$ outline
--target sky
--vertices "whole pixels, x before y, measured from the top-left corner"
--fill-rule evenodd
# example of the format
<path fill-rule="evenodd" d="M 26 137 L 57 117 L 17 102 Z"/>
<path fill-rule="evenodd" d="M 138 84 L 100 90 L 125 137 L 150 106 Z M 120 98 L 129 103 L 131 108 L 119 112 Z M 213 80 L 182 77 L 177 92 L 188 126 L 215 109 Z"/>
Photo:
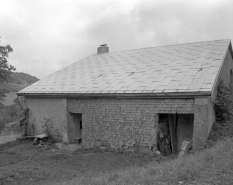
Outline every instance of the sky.
<path fill-rule="evenodd" d="M 40 79 L 62 68 L 90 55 L 96 54 L 98 45 L 107 44 L 111 52 L 150 47 L 222 39 L 233 39 L 233 0 L 118 0 L 13 0 L 1 0 L 0 5 L 0 45 L 10 44 L 14 51 L 9 56 L 9 63 L 17 68 L 17 72 L 27 73 L 40 78 Z"/>

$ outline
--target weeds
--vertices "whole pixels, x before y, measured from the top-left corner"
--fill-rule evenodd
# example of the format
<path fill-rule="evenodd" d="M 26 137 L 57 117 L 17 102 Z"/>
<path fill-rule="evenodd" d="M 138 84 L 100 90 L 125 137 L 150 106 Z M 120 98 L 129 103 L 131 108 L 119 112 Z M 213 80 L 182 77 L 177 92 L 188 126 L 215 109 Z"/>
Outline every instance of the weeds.
<path fill-rule="evenodd" d="M 226 137 L 232 137 L 233 135 L 233 125 L 231 119 L 232 121 L 233 111 L 233 101 L 231 97 L 231 96 L 233 92 L 230 93 L 230 88 L 225 85 L 221 79 L 220 80 L 217 89 L 217 96 L 214 102 L 214 106 L 216 118 L 216 120 L 213 124 L 211 131 L 208 138 L 207 145 L 211 146 L 210 147 L 218 140 L 222 139 Z"/>
<path fill-rule="evenodd" d="M 62 141 L 62 135 L 58 129 L 54 129 L 53 126 L 53 119 L 51 118 L 45 118 L 44 116 L 44 121 L 40 121 L 42 124 L 43 130 L 44 128 L 44 133 L 47 134 L 48 138 L 49 138 L 50 142 L 57 142 Z"/>

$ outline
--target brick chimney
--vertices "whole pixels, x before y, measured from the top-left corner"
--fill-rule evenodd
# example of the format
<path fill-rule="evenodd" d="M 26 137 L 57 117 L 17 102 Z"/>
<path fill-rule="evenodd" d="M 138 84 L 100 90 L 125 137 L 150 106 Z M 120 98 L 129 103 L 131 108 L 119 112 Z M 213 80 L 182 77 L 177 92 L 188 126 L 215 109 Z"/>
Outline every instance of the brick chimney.
<path fill-rule="evenodd" d="M 109 46 L 108 48 L 107 44 L 104 44 L 100 45 L 97 49 L 97 54 L 108 53 L 109 51 Z"/>

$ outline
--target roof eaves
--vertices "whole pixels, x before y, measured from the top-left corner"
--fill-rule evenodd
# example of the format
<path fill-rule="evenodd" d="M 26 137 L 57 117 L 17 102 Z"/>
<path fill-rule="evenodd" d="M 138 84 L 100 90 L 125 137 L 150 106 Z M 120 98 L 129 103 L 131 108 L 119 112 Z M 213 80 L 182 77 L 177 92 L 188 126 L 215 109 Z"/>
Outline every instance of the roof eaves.
<path fill-rule="evenodd" d="M 193 92 L 195 91 L 191 92 L 171 92 L 155 93 L 147 92 L 149 93 L 144 92 L 144 93 L 103 93 L 62 93 L 64 92 L 58 93 L 40 93 L 36 92 L 32 93 L 27 92 L 23 93 L 17 93 L 17 95 L 22 96 L 41 97 L 45 97 L 43 96 L 50 97 L 48 96 L 57 97 L 77 97 L 75 98 L 82 97 L 119 97 L 132 98 L 136 97 L 140 98 L 172 98 L 170 97 L 184 98 L 188 96 L 193 98 L 199 96 L 209 96 L 211 95 L 211 91 L 199 91 Z"/>

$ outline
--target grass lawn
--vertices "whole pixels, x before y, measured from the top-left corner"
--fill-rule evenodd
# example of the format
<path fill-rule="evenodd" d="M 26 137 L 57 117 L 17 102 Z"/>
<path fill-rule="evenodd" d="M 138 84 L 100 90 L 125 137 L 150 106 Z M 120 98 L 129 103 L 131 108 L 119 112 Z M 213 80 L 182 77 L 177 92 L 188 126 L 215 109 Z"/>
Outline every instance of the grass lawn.
<path fill-rule="evenodd" d="M 140 167 L 131 168 L 124 170 L 117 170 L 111 174 L 111 172 L 100 176 L 95 176 L 90 179 L 82 179 L 84 180 L 77 179 L 73 179 L 73 181 L 67 184 L 72 184 L 99 185 L 165 185 L 233 185 L 233 138 L 225 140 L 220 141 L 212 148 L 200 151 L 185 157 L 165 162 L 159 164 L 153 163 Z"/>
<path fill-rule="evenodd" d="M 133 153 L 123 153 L 111 151 L 102 151 L 98 149 L 79 149 L 73 152 L 56 148 L 55 145 L 32 145 L 32 141 L 13 141 L 0 145 L 0 184 L 56 184 L 73 183 L 72 179 L 77 179 L 86 181 L 93 177 L 97 177 L 103 174 L 110 173 L 116 171 L 123 171 L 129 168 L 141 167 L 153 162 L 154 163 L 158 163 L 163 160 L 168 160 L 161 157 L 151 156 L 145 154 Z"/>
<path fill-rule="evenodd" d="M 103 151 L 99 149 L 79 149 L 74 151 L 59 149 L 53 144 L 46 144 L 41 146 L 37 145 L 32 145 L 32 141 L 14 141 L 3 144 L 0 144 L 0 185 L 7 184 L 25 184 L 40 185 L 44 184 L 53 185 L 77 185 L 126 185 L 130 184 L 135 185 L 233 185 L 233 138 L 228 138 L 218 142 L 214 147 L 193 153 L 185 157 L 178 159 L 171 156 L 166 158 L 161 156 L 151 156 L 147 154 L 126 152 L 125 153 L 112 151 Z"/>

